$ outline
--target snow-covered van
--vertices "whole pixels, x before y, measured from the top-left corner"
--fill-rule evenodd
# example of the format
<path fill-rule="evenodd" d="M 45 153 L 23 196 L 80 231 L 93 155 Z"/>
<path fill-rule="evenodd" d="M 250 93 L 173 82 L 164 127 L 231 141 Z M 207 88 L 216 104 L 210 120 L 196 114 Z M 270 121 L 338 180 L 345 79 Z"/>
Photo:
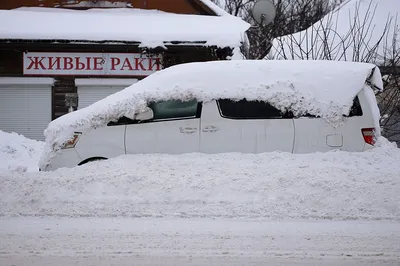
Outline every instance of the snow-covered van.
<path fill-rule="evenodd" d="M 326 61 L 300 61 L 238 60 L 182 64 L 162 70 L 123 90 L 107 97 L 87 107 L 63 116 L 51 122 L 45 131 L 46 145 L 40 164 L 41 170 L 52 170 L 61 167 L 71 167 L 84 164 L 91 161 L 110 158 L 125 154 L 152 153 L 163 153 L 174 154 L 198 152 L 205 153 L 223 153 L 230 152 L 259 153 L 277 151 L 296 153 L 324 152 L 335 149 L 348 151 L 361 152 L 373 147 L 376 136 L 380 135 L 379 122 L 380 115 L 373 90 L 382 88 L 381 74 L 374 64 Z"/>

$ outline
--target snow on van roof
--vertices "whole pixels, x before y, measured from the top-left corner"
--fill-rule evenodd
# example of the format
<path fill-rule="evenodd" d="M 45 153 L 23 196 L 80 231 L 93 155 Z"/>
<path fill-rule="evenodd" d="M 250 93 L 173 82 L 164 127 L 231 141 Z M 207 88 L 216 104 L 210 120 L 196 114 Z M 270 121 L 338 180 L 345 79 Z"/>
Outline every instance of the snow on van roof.
<path fill-rule="evenodd" d="M 226 47 L 239 47 L 246 38 L 245 33 L 250 26 L 248 23 L 237 17 L 228 14 L 223 16 L 184 15 L 164 12 L 156 10 L 148 10 L 129 8 L 121 8 L 78 10 L 55 8 L 24 7 L 12 10 L 0 10 L 0 39 L 27 40 L 52 40 L 56 41 L 65 40 L 80 42 L 90 41 L 113 42 L 139 42 L 141 47 L 154 48 L 175 42 L 179 42 L 188 44 L 195 43 L 199 45 Z"/>
<path fill-rule="evenodd" d="M 343 120 L 343 114 L 348 114 L 354 98 L 365 86 L 367 78 L 371 76 L 372 70 L 374 70 L 371 80 L 376 86 L 382 88 L 381 74 L 374 64 L 347 62 L 325 61 L 305 61 L 235 60 L 233 61 L 219 61 L 181 64 L 157 72 L 129 87 L 105 98 L 87 107 L 65 115 L 51 122 L 45 132 L 47 151 L 49 153 L 58 148 L 70 138 L 75 131 L 85 132 L 98 127 L 102 127 L 111 121 L 117 120 L 128 112 L 132 115 L 145 109 L 148 102 L 175 99 L 189 100 L 195 98 L 199 101 L 205 102 L 221 98 L 238 100 L 242 99 L 267 101 L 277 108 L 284 110 L 290 109 L 296 114 L 308 113 L 320 116 L 332 124 L 339 123 Z"/>
<path fill-rule="evenodd" d="M 368 62 L 378 64 L 383 64 L 390 60 L 400 52 L 399 48 L 400 38 L 400 5 L 399 0 L 347 0 L 343 4 L 310 27 L 303 31 L 274 39 L 270 53 L 267 58 L 276 59 L 331 59 L 336 60 Z"/>

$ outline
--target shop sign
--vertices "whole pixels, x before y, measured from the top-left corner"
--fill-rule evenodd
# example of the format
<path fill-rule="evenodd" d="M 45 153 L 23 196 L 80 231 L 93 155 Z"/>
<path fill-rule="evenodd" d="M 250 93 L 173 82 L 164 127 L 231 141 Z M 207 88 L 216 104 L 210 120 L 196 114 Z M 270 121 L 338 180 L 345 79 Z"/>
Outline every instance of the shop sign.
<path fill-rule="evenodd" d="M 57 53 L 35 52 L 25 52 L 23 58 L 23 74 L 28 75 L 41 76 L 45 75 L 68 76 L 147 76 L 162 68 L 161 61 L 161 56 L 157 55 L 145 55 L 138 53 Z"/>

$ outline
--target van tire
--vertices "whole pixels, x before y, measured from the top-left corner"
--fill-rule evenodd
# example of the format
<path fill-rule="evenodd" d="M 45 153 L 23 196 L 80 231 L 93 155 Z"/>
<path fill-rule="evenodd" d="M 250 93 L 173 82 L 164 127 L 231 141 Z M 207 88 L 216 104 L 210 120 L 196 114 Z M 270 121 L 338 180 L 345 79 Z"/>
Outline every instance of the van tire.
<path fill-rule="evenodd" d="M 101 157 L 91 157 L 93 158 L 89 158 L 85 160 L 78 164 L 78 166 L 86 164 L 90 162 L 105 160 L 107 160 L 107 158 Z"/>

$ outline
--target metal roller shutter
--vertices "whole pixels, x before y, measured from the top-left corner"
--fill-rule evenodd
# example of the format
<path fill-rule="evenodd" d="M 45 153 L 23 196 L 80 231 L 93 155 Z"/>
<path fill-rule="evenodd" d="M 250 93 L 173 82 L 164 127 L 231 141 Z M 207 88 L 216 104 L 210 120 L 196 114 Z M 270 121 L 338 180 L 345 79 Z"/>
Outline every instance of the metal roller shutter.
<path fill-rule="evenodd" d="M 43 132 L 51 120 L 51 87 L 54 79 L 13 78 L 2 79 L 0 81 L 0 130 L 7 132 L 15 132 L 23 135 L 28 138 L 39 140 L 44 140 Z"/>
<path fill-rule="evenodd" d="M 78 101 L 78 109 L 81 109 L 90 105 L 95 102 L 100 100 L 110 95 L 123 89 L 125 88 L 123 87 L 99 86 L 93 87 L 91 86 L 81 86 L 83 87 L 78 87 L 79 103 Z"/>
<path fill-rule="evenodd" d="M 135 79 L 76 79 L 75 83 L 78 89 L 77 90 L 79 98 L 78 105 L 78 109 L 84 108 L 104 98 L 125 88 L 133 84 L 138 81 Z"/>

